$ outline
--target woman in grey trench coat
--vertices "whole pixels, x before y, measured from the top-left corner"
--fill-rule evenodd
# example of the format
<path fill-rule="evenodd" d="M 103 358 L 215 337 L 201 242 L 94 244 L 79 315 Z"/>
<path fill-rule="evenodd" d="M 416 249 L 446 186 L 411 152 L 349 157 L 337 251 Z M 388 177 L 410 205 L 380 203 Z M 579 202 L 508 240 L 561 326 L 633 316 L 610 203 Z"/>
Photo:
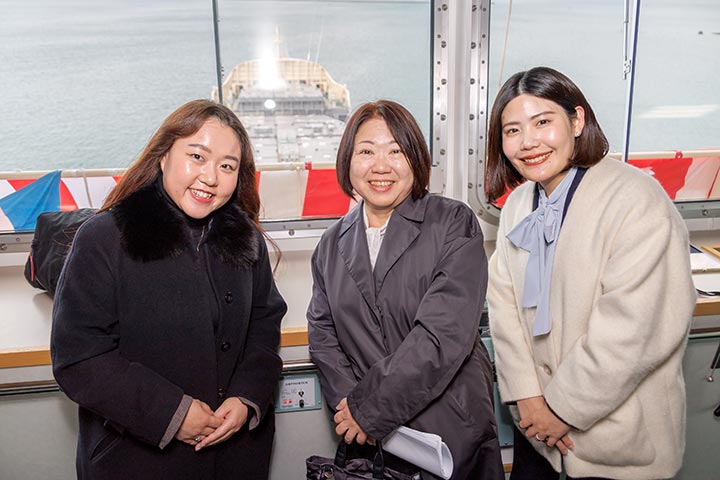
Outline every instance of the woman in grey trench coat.
<path fill-rule="evenodd" d="M 431 160 L 424 138 L 414 118 L 403 106 L 387 100 L 362 105 L 350 118 L 339 147 L 337 165 L 338 181 L 346 194 L 360 196 L 363 201 L 324 233 L 312 259 L 314 286 L 308 313 L 311 358 L 318 366 L 325 399 L 335 411 L 336 431 L 347 443 L 381 439 L 401 425 L 440 435 L 450 448 L 454 461 L 453 479 L 503 479 L 492 401 L 492 367 L 479 335 L 479 324 L 487 283 L 487 267 L 482 234 L 474 214 L 464 203 L 427 193 Z"/>

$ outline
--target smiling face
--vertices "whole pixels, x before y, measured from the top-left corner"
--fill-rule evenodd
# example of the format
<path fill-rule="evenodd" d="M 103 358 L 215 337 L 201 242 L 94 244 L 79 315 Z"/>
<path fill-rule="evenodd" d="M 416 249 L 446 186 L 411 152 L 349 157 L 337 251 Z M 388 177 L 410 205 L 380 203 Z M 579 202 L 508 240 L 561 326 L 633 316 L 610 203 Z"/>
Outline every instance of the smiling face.
<path fill-rule="evenodd" d="M 568 166 L 574 150 L 576 137 L 580 135 L 584 126 L 584 109 L 579 106 L 575 107 L 575 113 L 571 118 L 562 107 L 553 101 L 527 94 L 522 94 L 510 101 L 501 114 L 502 136 L 502 151 L 515 168 L 525 179 L 539 183 L 548 197 L 566 175 Z"/>
<path fill-rule="evenodd" d="M 171 148 L 160 161 L 160 166 L 163 173 L 163 187 L 175 204 L 189 217 L 197 219 L 204 218 L 225 204 L 235 194 L 241 157 L 241 143 L 235 131 L 214 118 L 209 118 L 196 133 L 176 140 Z"/>
<path fill-rule="evenodd" d="M 410 194 L 414 179 L 412 170 L 406 157 L 390 131 L 384 119 L 375 117 L 371 118 L 360 125 L 355 136 L 354 147 L 350 163 L 350 181 L 355 191 L 364 199 L 370 227 L 375 227 L 383 225 L 394 209 L 398 205 Z"/>

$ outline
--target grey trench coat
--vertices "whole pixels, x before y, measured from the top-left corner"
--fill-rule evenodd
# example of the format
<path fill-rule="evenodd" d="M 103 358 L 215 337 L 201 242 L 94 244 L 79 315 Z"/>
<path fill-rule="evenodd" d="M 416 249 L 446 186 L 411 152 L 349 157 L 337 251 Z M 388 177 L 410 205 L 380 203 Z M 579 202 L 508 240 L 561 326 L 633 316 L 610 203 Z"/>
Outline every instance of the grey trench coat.
<path fill-rule="evenodd" d="M 318 366 L 325 399 L 332 409 L 346 396 L 353 416 L 366 433 L 380 439 L 401 425 L 440 435 L 450 448 L 455 464 L 453 479 L 478 478 L 488 479 L 503 478 L 492 399 L 492 367 L 478 333 L 487 282 L 487 261 L 483 247 L 483 236 L 474 213 L 461 202 L 432 195 L 414 201 L 410 196 L 395 209 L 390 219 L 374 271 L 371 267 L 361 203 L 325 232 L 313 256 L 313 294 L 308 310 L 310 349 L 312 359 Z"/>

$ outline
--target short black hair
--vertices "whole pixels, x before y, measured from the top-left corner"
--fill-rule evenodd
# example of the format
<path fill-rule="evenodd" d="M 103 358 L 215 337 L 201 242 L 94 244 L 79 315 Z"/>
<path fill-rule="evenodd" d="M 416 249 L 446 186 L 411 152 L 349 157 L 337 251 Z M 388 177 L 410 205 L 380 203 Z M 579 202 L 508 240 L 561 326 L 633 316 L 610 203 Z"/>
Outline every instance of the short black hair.
<path fill-rule="evenodd" d="M 508 188 L 514 188 L 525 180 L 514 168 L 502 150 L 502 125 L 501 116 L 508 103 L 522 94 L 526 94 L 552 101 L 560 105 L 570 118 L 576 115 L 575 107 L 583 107 L 585 124 L 580 136 L 576 139 L 574 151 L 569 161 L 570 166 L 589 167 L 597 163 L 608 153 L 609 143 L 598 122 L 590 105 L 577 85 L 565 75 L 551 68 L 539 66 L 529 70 L 516 73 L 505 82 L 498 93 L 492 109 L 488 135 L 488 154 L 485 173 L 487 201 L 493 202 L 504 194 Z"/>

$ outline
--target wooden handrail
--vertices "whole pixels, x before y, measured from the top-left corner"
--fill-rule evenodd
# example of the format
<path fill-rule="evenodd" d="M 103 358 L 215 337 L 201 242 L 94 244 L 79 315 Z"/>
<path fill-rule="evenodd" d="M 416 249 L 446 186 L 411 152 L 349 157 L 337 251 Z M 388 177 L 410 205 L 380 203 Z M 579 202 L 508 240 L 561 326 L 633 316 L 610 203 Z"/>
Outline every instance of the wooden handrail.
<path fill-rule="evenodd" d="M 4 349 L 0 349 L 0 369 L 4 368 L 25 367 L 51 365 L 49 346 L 48 345 L 28 347 Z M 304 346 L 308 344 L 307 329 L 304 327 L 289 327 L 282 329 L 281 335 L 281 347 Z"/>
<path fill-rule="evenodd" d="M 25 367 L 51 365 L 49 349 L 49 346 L 44 346 L 26 347 L 20 348 L 0 349 L 0 369 L 4 368 Z M 308 333 L 306 327 L 288 327 L 282 329 L 281 336 L 281 347 L 285 347 L 304 346 L 308 345 Z M 694 316 L 699 316 L 720 315 L 720 298 L 714 297 L 708 298 L 698 298 L 694 314 Z"/>

